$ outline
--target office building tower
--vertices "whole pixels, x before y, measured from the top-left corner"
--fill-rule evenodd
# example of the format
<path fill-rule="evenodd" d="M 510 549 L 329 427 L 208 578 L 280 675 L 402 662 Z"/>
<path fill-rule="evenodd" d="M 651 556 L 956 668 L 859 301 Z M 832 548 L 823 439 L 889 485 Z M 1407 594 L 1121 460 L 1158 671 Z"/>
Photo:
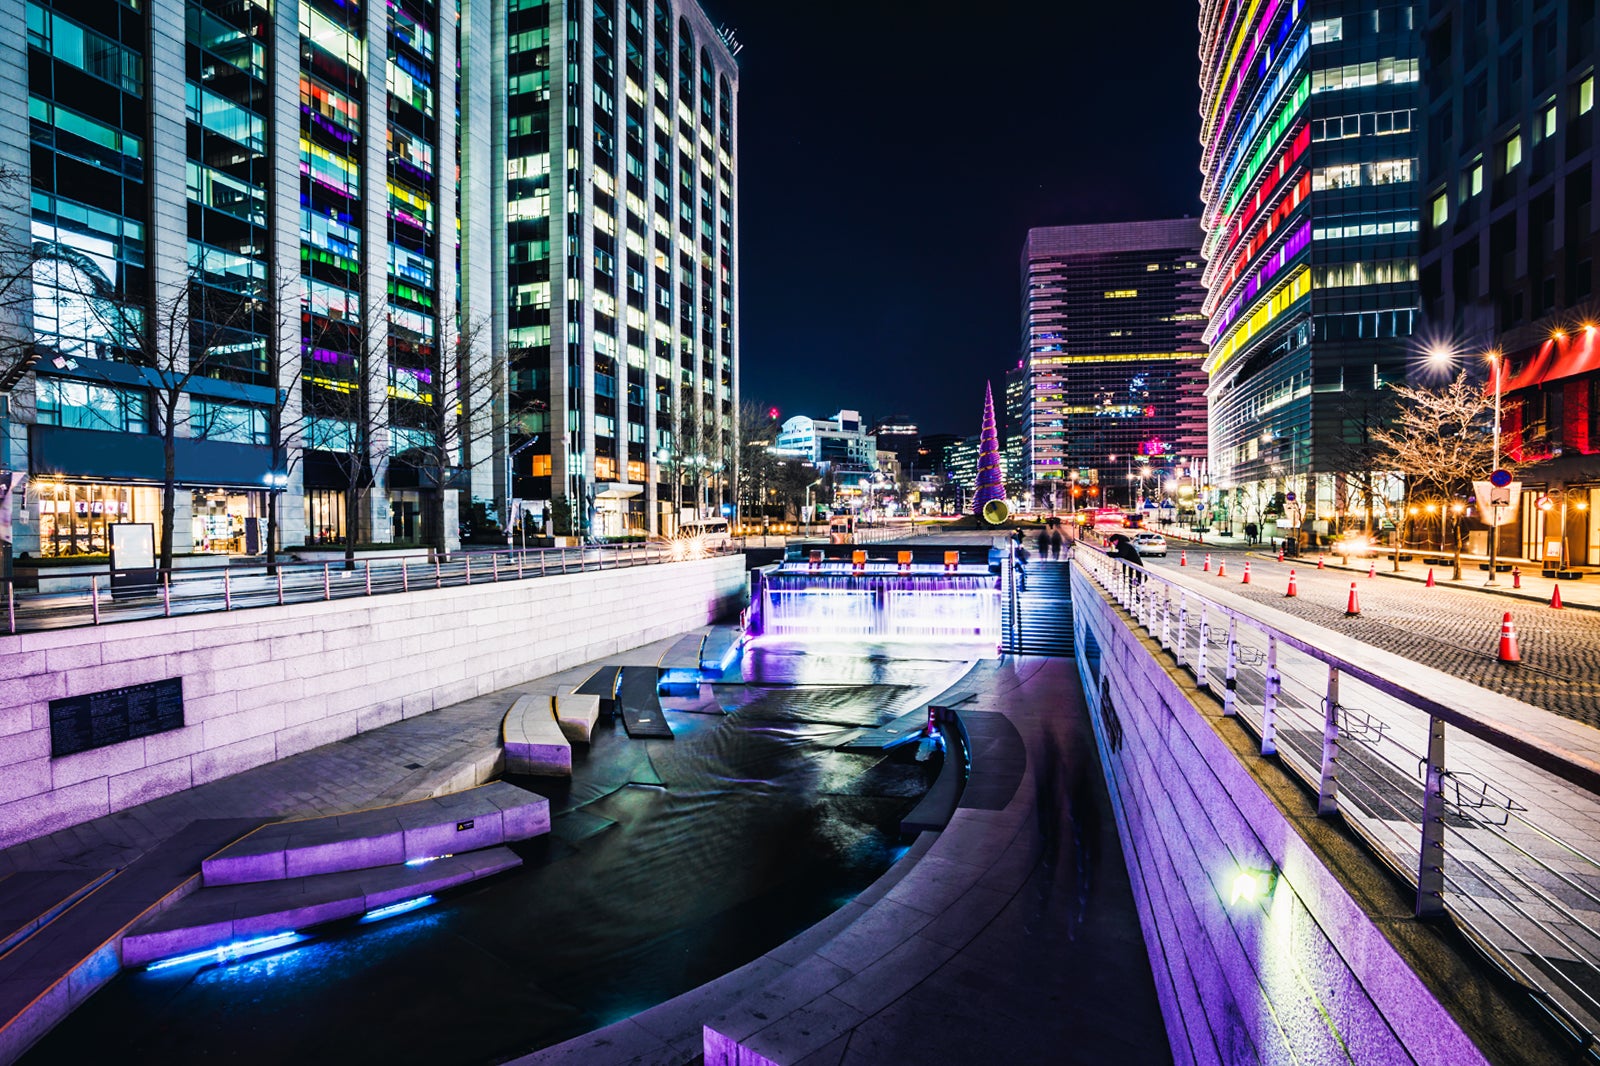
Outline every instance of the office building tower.
<path fill-rule="evenodd" d="M 1145 488 L 1186 467 L 1205 450 L 1202 427 L 1182 420 L 1192 415 L 1203 392 L 1200 365 L 1204 353 L 1199 223 L 1192 219 L 1171 220 L 1037 228 L 1029 231 L 1022 256 L 1024 337 L 1028 400 L 1027 409 L 1028 469 L 1038 497 L 1056 499 L 1049 483 L 1060 479 L 1082 487 L 1106 485 L 1109 501 L 1136 503 L 1134 480 L 1148 466 Z"/>
<path fill-rule="evenodd" d="M 509 497 L 569 500 L 576 530 L 600 533 L 671 525 L 679 502 L 719 503 L 733 479 L 732 426 L 737 394 L 733 141 L 735 69 L 730 48 L 694 3 L 603 0 L 582 7 L 502 0 L 462 7 L 412 0 L 376 5 L 314 0 L 272 6 L 205 0 L 26 2 L 12 4 L 26 31 L 0 42 L 0 83 L 28 108 L 0 115 L 0 163 L 20 184 L 0 209 L 0 226 L 31 277 L 31 307 L 8 306 L 7 341 L 30 340 L 42 358 L 14 387 L 8 466 L 29 476 L 12 525 L 16 550 L 53 555 L 102 554 L 117 521 L 168 526 L 175 552 L 257 553 L 273 513 L 280 545 L 357 541 L 454 545 L 465 507 L 504 514 Z M 170 519 L 162 514 L 168 484 L 177 486 Z"/>
<path fill-rule="evenodd" d="M 669 533 L 683 510 L 719 505 L 731 496 L 738 397 L 735 152 L 737 71 L 731 48 L 692 0 L 608 0 L 579 4 L 513 3 L 509 3 L 506 198 L 508 247 L 511 449 L 516 453 L 511 490 L 517 498 L 570 501 L 575 516 L 589 515 L 596 531 L 613 534 L 632 527 Z"/>
<path fill-rule="evenodd" d="M 1217 0 L 1201 3 L 1201 125 L 1210 456 L 1212 483 L 1226 490 L 1222 503 L 1256 516 L 1270 493 L 1292 494 L 1302 520 L 1333 518 L 1344 502 L 1345 488 L 1336 476 L 1348 463 L 1347 441 L 1384 383 L 1402 380 L 1416 319 L 1417 153 L 1415 139 L 1420 7 L 1408 1 L 1355 4 L 1318 0 L 1239 7 Z"/>
<path fill-rule="evenodd" d="M 1499 359 L 1503 450 L 1526 485 L 1523 500 L 1546 494 L 1567 502 L 1564 538 L 1558 508 L 1523 507 L 1500 532 L 1499 551 L 1541 559 L 1549 542 L 1564 543 L 1567 563 L 1600 565 L 1600 475 L 1592 457 L 1600 451 L 1600 308 L 1596 301 L 1594 267 L 1600 234 L 1593 206 L 1596 192 L 1594 78 L 1598 46 L 1593 0 L 1542 3 L 1508 0 L 1495 4 L 1436 1 L 1426 6 L 1424 83 L 1426 95 L 1420 271 L 1425 322 L 1419 362 L 1413 377 L 1433 383 L 1462 368 L 1494 385 L 1492 359 Z"/>

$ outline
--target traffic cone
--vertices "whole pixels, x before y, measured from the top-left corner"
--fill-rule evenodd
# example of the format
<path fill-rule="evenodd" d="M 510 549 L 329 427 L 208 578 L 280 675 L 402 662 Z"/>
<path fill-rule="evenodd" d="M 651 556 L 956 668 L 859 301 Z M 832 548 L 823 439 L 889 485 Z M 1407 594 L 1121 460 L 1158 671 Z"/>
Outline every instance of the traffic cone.
<path fill-rule="evenodd" d="M 1553 586 L 1553 592 L 1550 604 L 1551 609 L 1563 609 L 1563 606 L 1559 590 L 1559 585 Z"/>
<path fill-rule="evenodd" d="M 1321 570 L 1325 568 L 1324 565 L 1324 555 L 1321 553 L 1319 553 L 1318 561 L 1317 565 L 1317 569 Z"/>
<path fill-rule="evenodd" d="M 1435 587 L 1435 579 L 1433 570 L 1430 566 L 1426 580 L 1425 587 Z"/>
<path fill-rule="evenodd" d="M 1221 560 L 1216 571 L 1218 578 L 1225 577 L 1225 560 Z"/>
<path fill-rule="evenodd" d="M 1375 559 L 1369 565 L 1368 579 L 1375 578 Z"/>
<path fill-rule="evenodd" d="M 1180 552 L 1180 566 L 1187 566 L 1187 555 L 1186 550 Z"/>
<path fill-rule="evenodd" d="M 1241 584 L 1249 584 L 1251 580 L 1250 575 L 1250 565 L 1247 560 L 1244 564 L 1244 569 Z"/>
<path fill-rule="evenodd" d="M 1282 563 L 1284 560 L 1284 551 L 1280 548 L 1277 552 L 1277 562 Z"/>
<path fill-rule="evenodd" d="M 1211 566 L 1210 567 L 1211 555 L 1208 551 L 1204 557 L 1203 572 L 1210 572 Z"/>
<path fill-rule="evenodd" d="M 1501 630 L 1498 654 L 1499 661 L 1503 663 L 1520 663 L 1520 653 L 1510 611 L 1504 613 Z"/>
<path fill-rule="evenodd" d="M 1513 581 L 1513 589 L 1521 589 L 1521 574 L 1520 567 L 1513 567 L 1512 573 Z"/>
<path fill-rule="evenodd" d="M 1346 612 L 1346 616 L 1357 616 L 1361 613 L 1358 599 L 1356 582 L 1352 581 L 1350 589 Z"/>
<path fill-rule="evenodd" d="M 1288 585 L 1286 593 L 1286 597 L 1297 597 L 1297 588 L 1296 575 L 1294 569 L 1289 571 Z"/>

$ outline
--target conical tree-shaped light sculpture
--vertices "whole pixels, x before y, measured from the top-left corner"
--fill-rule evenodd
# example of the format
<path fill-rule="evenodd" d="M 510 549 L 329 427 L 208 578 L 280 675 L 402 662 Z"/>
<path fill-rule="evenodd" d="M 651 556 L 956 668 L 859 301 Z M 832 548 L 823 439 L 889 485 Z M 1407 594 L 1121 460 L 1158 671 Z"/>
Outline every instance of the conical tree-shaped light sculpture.
<path fill-rule="evenodd" d="M 983 420 L 978 455 L 976 489 L 973 499 L 973 511 L 982 516 L 985 505 L 993 501 L 1003 501 L 1005 496 L 1001 467 L 1001 462 L 991 386 L 986 382 Z"/>

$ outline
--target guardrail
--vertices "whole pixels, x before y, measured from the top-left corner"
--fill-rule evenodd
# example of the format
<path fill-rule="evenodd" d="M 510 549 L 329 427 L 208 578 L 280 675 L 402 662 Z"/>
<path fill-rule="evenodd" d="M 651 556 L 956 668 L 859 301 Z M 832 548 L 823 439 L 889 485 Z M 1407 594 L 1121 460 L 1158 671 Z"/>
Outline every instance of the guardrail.
<path fill-rule="evenodd" d="M 190 614 L 417 591 L 425 589 L 532 579 L 551 575 L 659 564 L 737 552 L 731 545 L 720 548 L 689 547 L 688 541 L 484 552 L 458 552 L 447 561 L 415 557 L 356 560 L 352 570 L 342 562 L 278 564 L 270 574 L 264 565 L 206 570 L 173 570 L 163 583 L 134 590 L 111 589 L 109 574 L 94 575 L 85 592 L 18 594 L 13 582 L 5 588 L 5 631 L 10 634 Z"/>
<path fill-rule="evenodd" d="M 1262 756 L 1274 756 L 1313 791 L 1320 816 L 1340 815 L 1377 857 L 1412 888 L 1418 917 L 1452 919 L 1485 956 L 1522 986 L 1596 1056 L 1600 1057 L 1600 847 L 1600 767 L 1541 740 L 1432 698 L 1416 689 L 1144 568 L 1080 544 L 1072 557 L 1166 651 L 1255 736 Z"/>

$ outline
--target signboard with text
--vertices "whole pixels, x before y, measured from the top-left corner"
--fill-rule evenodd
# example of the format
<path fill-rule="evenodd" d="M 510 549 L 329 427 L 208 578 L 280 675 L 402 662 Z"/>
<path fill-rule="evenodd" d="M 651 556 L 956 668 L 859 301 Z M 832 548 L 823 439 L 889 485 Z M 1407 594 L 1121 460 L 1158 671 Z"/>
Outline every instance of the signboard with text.
<path fill-rule="evenodd" d="M 51 757 L 56 758 L 180 728 L 184 726 L 182 677 L 166 679 L 50 701 Z"/>

